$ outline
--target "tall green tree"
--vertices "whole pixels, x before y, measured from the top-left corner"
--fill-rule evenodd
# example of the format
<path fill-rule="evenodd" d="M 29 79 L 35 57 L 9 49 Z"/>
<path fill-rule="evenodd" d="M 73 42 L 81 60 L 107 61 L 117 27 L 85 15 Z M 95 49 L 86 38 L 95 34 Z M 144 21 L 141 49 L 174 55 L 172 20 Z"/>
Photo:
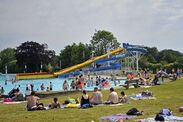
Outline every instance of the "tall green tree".
<path fill-rule="evenodd" d="M 40 44 L 36 42 L 30 41 L 28 41 L 21 44 L 21 45 L 17 47 L 16 52 L 17 63 L 18 65 L 21 69 L 21 71 L 23 71 L 27 70 L 27 72 L 39 72 L 41 70 L 41 66 L 48 65 L 52 60 L 55 56 L 55 52 L 53 50 L 49 50 L 46 48 L 48 48 L 47 44 Z"/>
<path fill-rule="evenodd" d="M 160 51 L 158 56 L 158 60 L 159 62 L 163 61 L 166 63 L 164 64 L 169 63 L 174 63 L 176 60 L 177 59 L 182 56 L 183 56 L 180 52 L 169 49 L 165 49 L 165 50 Z"/>
<path fill-rule="evenodd" d="M 140 60 L 140 65 L 142 69 L 147 68 L 149 68 L 154 71 L 154 73 L 159 69 L 161 68 L 166 69 L 167 72 L 170 73 L 173 67 L 175 69 L 179 68 L 183 68 L 182 62 L 183 60 L 183 54 L 177 51 L 169 49 L 166 49 L 159 52 L 156 47 L 151 47 L 153 48 L 147 47 L 146 46 L 147 52 Z"/>
<path fill-rule="evenodd" d="M 15 49 L 13 48 L 7 48 L 5 49 L 0 52 L 0 72 L 6 73 L 5 72 L 5 66 L 7 66 L 8 72 L 9 73 L 14 73 L 18 71 L 17 65 L 16 64 Z"/>
<path fill-rule="evenodd" d="M 96 31 L 92 37 L 91 42 L 91 44 L 93 48 L 93 50 L 97 56 L 99 55 L 106 54 L 108 50 L 112 50 L 117 48 L 121 45 L 120 44 L 111 32 L 103 30 L 98 30 L 100 31 Z"/>
<path fill-rule="evenodd" d="M 71 45 L 66 46 L 62 51 L 61 49 L 60 55 L 60 59 L 62 67 L 63 68 L 67 68 L 67 67 L 75 65 L 83 62 L 87 60 L 91 57 L 91 45 L 85 44 L 84 44 L 80 42 L 79 44 L 74 43 Z"/>
<path fill-rule="evenodd" d="M 146 52 L 145 57 L 149 60 L 146 60 L 152 63 L 157 63 L 158 53 L 159 53 L 157 48 L 155 47 L 149 48 L 151 47 L 146 47 L 147 51 L 147 54 Z"/>
<path fill-rule="evenodd" d="M 61 68 L 65 68 L 71 66 L 72 65 L 71 60 L 72 46 L 68 45 L 62 50 L 61 50 L 60 54 L 60 58 Z"/>

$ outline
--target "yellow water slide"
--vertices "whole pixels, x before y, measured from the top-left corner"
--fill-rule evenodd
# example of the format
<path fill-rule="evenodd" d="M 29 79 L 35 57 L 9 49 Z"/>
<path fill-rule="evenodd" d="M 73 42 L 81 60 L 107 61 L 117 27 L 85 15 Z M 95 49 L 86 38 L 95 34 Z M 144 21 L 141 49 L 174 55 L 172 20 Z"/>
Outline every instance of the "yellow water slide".
<path fill-rule="evenodd" d="M 105 58 L 109 56 L 114 55 L 123 51 L 125 50 L 122 48 L 118 48 L 120 49 L 113 50 L 113 51 L 103 55 L 95 57 L 84 62 L 70 67 L 62 70 L 54 73 L 54 76 L 56 76 L 71 72 L 77 69 L 80 69 L 86 66 L 91 64 L 97 60 Z"/>
<path fill-rule="evenodd" d="M 80 69 L 86 66 L 91 64 L 97 60 L 105 58 L 112 55 L 116 55 L 115 54 L 123 52 L 126 49 L 120 48 L 115 50 L 114 50 L 106 54 L 100 56 L 94 57 L 93 58 L 86 61 L 82 63 L 72 66 L 68 68 L 66 68 L 57 72 L 51 73 L 26 73 L 16 74 L 16 79 L 19 80 L 37 79 L 41 79 L 48 78 L 56 77 L 56 76 L 71 72 L 75 70 Z"/>

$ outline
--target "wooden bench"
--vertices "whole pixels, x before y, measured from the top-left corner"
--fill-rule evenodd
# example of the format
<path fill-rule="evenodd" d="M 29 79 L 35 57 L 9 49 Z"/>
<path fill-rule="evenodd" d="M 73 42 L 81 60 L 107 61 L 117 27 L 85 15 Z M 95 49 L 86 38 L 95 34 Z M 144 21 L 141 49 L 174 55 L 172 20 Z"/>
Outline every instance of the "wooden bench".
<path fill-rule="evenodd" d="M 140 87 L 139 86 L 139 79 L 131 79 L 133 80 L 128 80 L 124 83 L 126 84 L 122 86 L 125 87 L 127 89 L 129 89 L 129 86 L 132 85 L 136 88 Z"/>

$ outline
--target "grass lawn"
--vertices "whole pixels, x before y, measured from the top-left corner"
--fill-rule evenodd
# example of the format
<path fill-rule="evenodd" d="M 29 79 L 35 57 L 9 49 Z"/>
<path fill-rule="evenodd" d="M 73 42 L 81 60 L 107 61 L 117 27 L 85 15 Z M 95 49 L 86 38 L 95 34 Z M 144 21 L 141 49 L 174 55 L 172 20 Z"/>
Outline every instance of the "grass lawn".
<path fill-rule="evenodd" d="M 183 79 L 181 79 L 174 82 L 168 82 L 161 85 L 148 88 L 148 90 L 151 90 L 156 98 L 158 99 L 154 100 L 142 100 L 136 101 L 130 100 L 131 103 L 120 106 L 114 106 L 116 107 L 108 106 L 103 106 L 86 109 L 69 108 L 67 109 L 56 109 L 44 111 L 33 111 L 29 112 L 25 110 L 26 103 L 19 104 L 9 105 L 0 104 L 0 122 L 35 122 L 39 121 L 39 122 L 43 121 L 45 122 L 49 121 L 68 122 L 89 122 L 93 121 L 98 122 L 100 117 L 102 116 L 111 115 L 119 113 L 126 113 L 130 108 L 135 107 L 139 109 L 144 111 L 144 115 L 138 117 L 141 118 L 150 117 L 155 116 L 155 115 L 160 109 L 165 108 L 170 108 L 173 112 L 173 114 L 179 116 L 183 116 L 183 113 L 178 112 L 178 108 L 183 105 Z M 58 98 L 61 103 L 69 97 L 74 98 L 80 97 L 82 93 L 78 92 L 60 96 Z M 122 90 L 124 90 L 128 95 L 133 94 L 140 92 L 145 89 L 139 88 L 135 89 L 130 89 L 128 90 L 122 89 L 118 89 L 116 90 L 119 94 Z M 39 102 L 43 102 L 47 106 L 52 100 L 51 96 L 50 98 L 44 98 Z M 108 96 L 109 92 L 110 91 L 103 91 L 104 100 L 106 100 Z M 133 120 L 127 120 L 130 121 L 135 121 Z M 89 95 L 91 94 L 90 92 Z"/>

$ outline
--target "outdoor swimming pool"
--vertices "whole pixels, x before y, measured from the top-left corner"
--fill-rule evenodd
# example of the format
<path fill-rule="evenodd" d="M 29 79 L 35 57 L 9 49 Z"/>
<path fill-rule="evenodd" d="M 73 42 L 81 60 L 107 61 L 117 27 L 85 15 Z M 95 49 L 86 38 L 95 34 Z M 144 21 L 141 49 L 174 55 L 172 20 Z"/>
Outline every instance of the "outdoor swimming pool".
<path fill-rule="evenodd" d="M 15 75 L 0 75 L 0 85 L 4 87 L 5 93 L 3 94 L 7 95 L 9 92 L 10 91 L 14 88 L 19 88 L 22 93 L 24 94 L 26 89 L 26 85 L 29 84 L 33 84 L 34 86 L 34 90 L 36 91 L 38 91 L 36 90 L 41 91 L 41 88 L 40 87 L 42 83 L 44 83 L 45 89 L 45 91 L 47 86 L 48 88 L 51 81 L 53 85 L 53 91 L 59 91 L 63 90 L 62 85 L 63 87 L 63 83 L 66 79 L 69 85 L 70 85 L 73 79 L 69 78 L 57 78 L 45 79 L 29 80 L 21 80 L 15 83 L 11 83 L 13 82 L 11 81 L 15 79 Z M 85 87 L 84 89 L 88 91 L 92 91 L 96 86 L 95 85 L 90 87 Z M 115 85 L 114 86 L 114 81 L 110 81 L 110 87 L 114 87 Z M 124 84 L 125 80 L 120 80 L 121 81 L 117 83 L 119 84 Z M 7 82 L 7 85 L 5 85 L 5 80 L 9 80 Z"/>

